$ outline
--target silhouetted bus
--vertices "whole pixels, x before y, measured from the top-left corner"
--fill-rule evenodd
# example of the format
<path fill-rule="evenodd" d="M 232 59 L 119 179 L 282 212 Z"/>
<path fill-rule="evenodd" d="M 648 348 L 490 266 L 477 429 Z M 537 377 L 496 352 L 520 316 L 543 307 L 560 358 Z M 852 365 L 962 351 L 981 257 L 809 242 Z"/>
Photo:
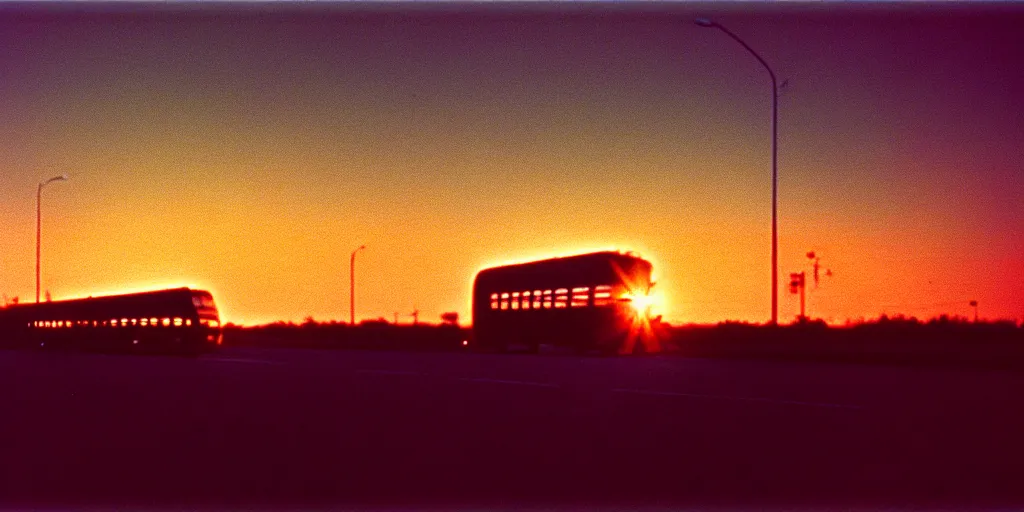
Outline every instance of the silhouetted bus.
<path fill-rule="evenodd" d="M 473 293 L 473 338 L 475 347 L 485 350 L 505 351 L 512 345 L 521 345 L 534 352 L 542 344 L 570 347 L 580 352 L 596 349 L 604 353 L 654 352 L 659 350 L 656 338 L 652 335 L 649 314 L 649 295 L 651 287 L 651 263 L 631 253 L 611 252 L 596 252 L 585 254 L 491 268 L 480 271 L 475 278 Z"/>
<path fill-rule="evenodd" d="M 187 354 L 198 354 L 221 344 L 222 336 L 219 315 L 211 294 L 206 291 L 187 288 L 165 290 L 29 304 L 12 305 L 0 311 L 0 328 L 8 345 L 117 351 L 126 350 L 141 352 L 173 352 Z"/>

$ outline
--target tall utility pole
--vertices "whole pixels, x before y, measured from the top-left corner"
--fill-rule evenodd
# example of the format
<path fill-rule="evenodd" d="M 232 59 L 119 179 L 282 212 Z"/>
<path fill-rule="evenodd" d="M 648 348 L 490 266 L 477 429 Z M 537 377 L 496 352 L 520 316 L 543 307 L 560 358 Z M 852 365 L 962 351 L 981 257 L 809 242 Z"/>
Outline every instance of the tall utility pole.
<path fill-rule="evenodd" d="M 67 181 L 68 175 L 61 175 L 49 179 L 38 184 L 37 193 L 37 226 L 36 249 L 36 287 L 35 302 L 39 303 L 40 299 L 41 277 L 40 279 L 41 257 L 41 193 L 43 188 L 49 183 L 57 181 Z"/>
<path fill-rule="evenodd" d="M 777 233 L 777 111 L 778 89 L 776 77 L 773 71 L 763 58 L 740 38 L 718 23 L 709 19 L 699 18 L 694 21 L 698 26 L 719 29 L 740 44 L 762 64 L 767 71 L 771 79 L 772 89 L 772 244 L 771 254 L 772 260 L 772 279 L 771 302 L 772 306 L 771 325 L 777 325 L 778 298 L 778 279 L 777 258 L 778 254 Z"/>
<path fill-rule="evenodd" d="M 366 248 L 366 245 L 362 245 L 351 253 L 350 264 L 350 325 L 355 326 L 354 317 L 355 306 L 354 301 L 354 267 L 355 257 L 357 252 Z"/>

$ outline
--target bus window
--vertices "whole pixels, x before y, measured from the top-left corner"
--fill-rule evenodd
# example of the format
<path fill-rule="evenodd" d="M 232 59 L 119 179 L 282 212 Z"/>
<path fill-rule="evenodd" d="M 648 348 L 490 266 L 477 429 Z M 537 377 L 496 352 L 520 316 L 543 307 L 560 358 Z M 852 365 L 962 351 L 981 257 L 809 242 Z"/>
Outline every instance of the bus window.
<path fill-rule="evenodd" d="M 534 290 L 533 293 L 533 306 L 532 304 L 533 309 L 540 309 L 541 305 L 541 298 L 542 290 Z"/>
<path fill-rule="evenodd" d="M 560 288 L 555 291 L 555 297 L 554 308 L 564 308 L 567 306 L 569 289 L 564 288 Z"/>
<path fill-rule="evenodd" d="M 606 306 L 613 303 L 612 296 L 612 287 L 609 285 L 600 285 L 596 287 L 595 286 L 594 301 L 595 306 Z"/>
<path fill-rule="evenodd" d="M 530 309 L 531 301 L 530 295 L 530 291 L 521 292 L 521 309 Z"/>
<path fill-rule="evenodd" d="M 503 310 L 507 310 L 508 308 L 508 302 L 509 294 L 507 293 L 502 293 L 501 296 L 500 309 Z"/>
<path fill-rule="evenodd" d="M 499 305 L 499 295 L 496 293 L 492 293 L 490 296 L 490 307 L 493 311 L 493 309 L 498 309 Z"/>
<path fill-rule="evenodd" d="M 511 309 L 516 310 L 514 309 L 519 309 L 519 301 L 520 293 L 518 292 L 513 292 L 511 295 Z"/>
<path fill-rule="evenodd" d="M 543 308 L 548 309 L 552 308 L 552 290 L 548 289 L 543 292 Z"/>
<path fill-rule="evenodd" d="M 207 294 L 203 293 L 198 293 L 192 296 L 192 300 L 194 307 L 198 309 L 212 310 L 216 310 L 216 307 L 212 297 Z"/>
<path fill-rule="evenodd" d="M 589 294 L 589 287 L 577 287 L 572 289 L 572 296 L 570 304 L 571 307 L 584 307 L 588 306 Z"/>

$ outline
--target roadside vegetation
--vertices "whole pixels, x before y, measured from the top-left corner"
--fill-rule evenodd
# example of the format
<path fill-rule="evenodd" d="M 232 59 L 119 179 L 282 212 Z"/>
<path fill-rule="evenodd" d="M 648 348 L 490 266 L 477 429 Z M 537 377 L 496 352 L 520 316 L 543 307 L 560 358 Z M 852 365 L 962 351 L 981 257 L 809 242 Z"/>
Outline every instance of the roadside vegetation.
<path fill-rule="evenodd" d="M 761 324 L 726 322 L 713 325 L 671 325 L 659 330 L 663 335 L 662 346 L 664 354 L 692 357 L 825 361 L 868 363 L 963 366 L 989 368 L 1024 369 L 1024 326 L 1011 321 L 988 321 L 974 322 L 962 317 L 940 317 L 924 321 L 910 317 L 884 317 L 840 325 L 828 325 L 817 319 L 772 328 Z M 392 324 L 383 319 L 364 321 L 355 326 L 335 321 L 319 322 L 311 318 L 301 323 L 278 322 L 264 325 L 243 327 L 228 323 L 223 329 L 226 346 L 338 349 L 435 351 L 469 350 L 473 348 L 470 328 L 459 324 L 449 316 L 442 323 Z"/>

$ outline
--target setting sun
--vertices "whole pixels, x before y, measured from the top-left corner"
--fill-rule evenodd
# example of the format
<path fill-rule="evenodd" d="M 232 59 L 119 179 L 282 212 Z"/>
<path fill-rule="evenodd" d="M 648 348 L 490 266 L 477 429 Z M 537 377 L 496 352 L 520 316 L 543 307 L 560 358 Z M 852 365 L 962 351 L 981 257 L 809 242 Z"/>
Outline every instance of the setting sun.
<path fill-rule="evenodd" d="M 634 294 L 624 294 L 621 298 L 629 302 L 630 306 L 639 314 L 645 316 L 652 316 L 652 309 L 655 304 L 655 298 L 650 295 L 636 293 Z"/>

